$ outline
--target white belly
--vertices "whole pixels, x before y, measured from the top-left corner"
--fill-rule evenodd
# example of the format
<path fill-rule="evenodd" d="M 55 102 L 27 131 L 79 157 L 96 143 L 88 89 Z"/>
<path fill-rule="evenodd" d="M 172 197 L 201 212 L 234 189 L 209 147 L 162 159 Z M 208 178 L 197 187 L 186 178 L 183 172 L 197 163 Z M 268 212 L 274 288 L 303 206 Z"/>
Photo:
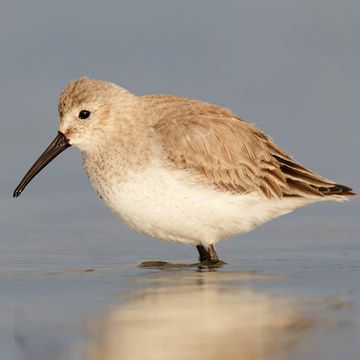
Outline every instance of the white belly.
<path fill-rule="evenodd" d="M 214 243 L 221 239 L 248 232 L 258 225 L 271 219 L 290 212 L 294 209 L 309 203 L 314 200 L 295 198 L 287 198 L 280 200 L 269 200 L 258 194 L 237 195 L 229 192 L 215 190 L 208 186 L 191 183 L 189 176 L 185 171 L 171 171 L 163 168 L 153 167 L 144 171 L 128 175 L 126 181 L 119 183 L 113 177 L 106 185 L 91 179 L 94 186 L 105 203 L 130 226 L 135 230 L 160 239 L 191 244 L 209 244 Z"/>

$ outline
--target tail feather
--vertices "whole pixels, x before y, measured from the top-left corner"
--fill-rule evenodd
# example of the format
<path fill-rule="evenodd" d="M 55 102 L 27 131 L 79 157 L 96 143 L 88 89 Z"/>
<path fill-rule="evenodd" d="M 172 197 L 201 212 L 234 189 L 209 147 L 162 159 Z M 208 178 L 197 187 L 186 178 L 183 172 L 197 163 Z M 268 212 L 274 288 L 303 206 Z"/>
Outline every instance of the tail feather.
<path fill-rule="evenodd" d="M 325 195 L 335 195 L 350 196 L 354 196 L 357 194 L 351 190 L 353 189 L 344 185 L 338 184 L 334 184 L 332 187 L 328 188 L 319 188 L 320 191 Z"/>
<path fill-rule="evenodd" d="M 336 183 L 319 175 L 312 171 L 298 164 L 290 158 L 285 158 L 277 154 L 272 156 L 279 162 L 280 168 L 286 179 L 288 187 L 285 191 L 284 196 L 316 196 L 320 197 L 335 196 L 337 197 L 342 196 L 347 197 L 356 195 L 350 187 Z"/>

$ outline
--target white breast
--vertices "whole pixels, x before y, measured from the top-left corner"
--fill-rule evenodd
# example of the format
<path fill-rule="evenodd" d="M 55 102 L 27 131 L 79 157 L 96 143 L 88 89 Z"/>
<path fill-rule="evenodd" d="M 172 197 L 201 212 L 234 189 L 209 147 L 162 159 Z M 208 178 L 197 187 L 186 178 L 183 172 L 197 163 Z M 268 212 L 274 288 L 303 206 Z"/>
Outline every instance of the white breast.
<path fill-rule="evenodd" d="M 158 166 L 152 166 L 142 171 L 128 174 L 126 182 L 119 182 L 114 178 L 104 184 L 91 177 L 92 183 L 103 200 L 110 208 L 135 230 L 160 239 L 191 244 L 209 244 L 214 243 L 221 239 L 226 238 L 249 231 L 258 225 L 271 219 L 287 213 L 298 207 L 311 202 L 313 200 L 297 198 L 287 198 L 280 200 L 266 199 L 260 194 L 250 194 L 238 195 L 224 191 L 216 190 L 206 185 L 201 185 L 192 181 L 189 174 L 184 170 L 174 171 Z"/>

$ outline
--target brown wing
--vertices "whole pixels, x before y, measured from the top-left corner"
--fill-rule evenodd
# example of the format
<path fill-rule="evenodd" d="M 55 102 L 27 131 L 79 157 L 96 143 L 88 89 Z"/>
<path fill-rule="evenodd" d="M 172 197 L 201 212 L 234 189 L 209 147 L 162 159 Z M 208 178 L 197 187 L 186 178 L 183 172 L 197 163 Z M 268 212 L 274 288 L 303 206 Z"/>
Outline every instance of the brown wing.
<path fill-rule="evenodd" d="M 275 145 L 271 139 L 252 125 L 240 119 L 229 111 L 213 105 L 196 102 L 191 102 L 191 106 L 185 106 L 181 103 L 182 109 L 177 108 L 173 114 L 169 113 L 166 117 L 156 123 L 155 130 L 160 136 L 169 159 L 177 166 L 197 174 L 210 184 L 220 189 L 240 193 L 260 192 L 269 198 L 280 198 L 284 196 L 316 196 L 321 197 L 325 195 L 351 195 L 351 189 L 333 182 L 320 176 L 296 163 L 292 158 Z"/>

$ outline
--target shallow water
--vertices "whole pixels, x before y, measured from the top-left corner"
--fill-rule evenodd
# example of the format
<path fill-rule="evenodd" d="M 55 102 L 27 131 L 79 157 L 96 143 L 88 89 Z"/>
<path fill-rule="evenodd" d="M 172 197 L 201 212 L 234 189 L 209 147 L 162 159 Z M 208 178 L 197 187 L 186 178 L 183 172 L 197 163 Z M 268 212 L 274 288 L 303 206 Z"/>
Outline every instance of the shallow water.
<path fill-rule="evenodd" d="M 358 211 L 356 203 L 317 206 L 274 221 L 245 236 L 220 243 L 217 252 L 229 265 L 209 271 L 192 268 L 166 269 L 144 269 L 137 266 L 142 260 L 165 260 L 184 264 L 196 261 L 196 250 L 185 246 L 168 244 L 143 237 L 127 230 L 105 210 L 90 224 L 83 213 L 75 217 L 71 216 L 86 205 L 86 199 L 70 209 L 57 209 L 51 204 L 38 202 L 33 213 L 17 214 L 24 219 L 19 224 L 11 214 L 14 204 L 2 219 L 2 251 L 0 261 L 0 346 L 2 359 L 57 360 L 176 359 L 358 359 L 360 338 L 360 257 Z M 87 208 L 86 215 L 90 217 L 92 209 Z"/>

